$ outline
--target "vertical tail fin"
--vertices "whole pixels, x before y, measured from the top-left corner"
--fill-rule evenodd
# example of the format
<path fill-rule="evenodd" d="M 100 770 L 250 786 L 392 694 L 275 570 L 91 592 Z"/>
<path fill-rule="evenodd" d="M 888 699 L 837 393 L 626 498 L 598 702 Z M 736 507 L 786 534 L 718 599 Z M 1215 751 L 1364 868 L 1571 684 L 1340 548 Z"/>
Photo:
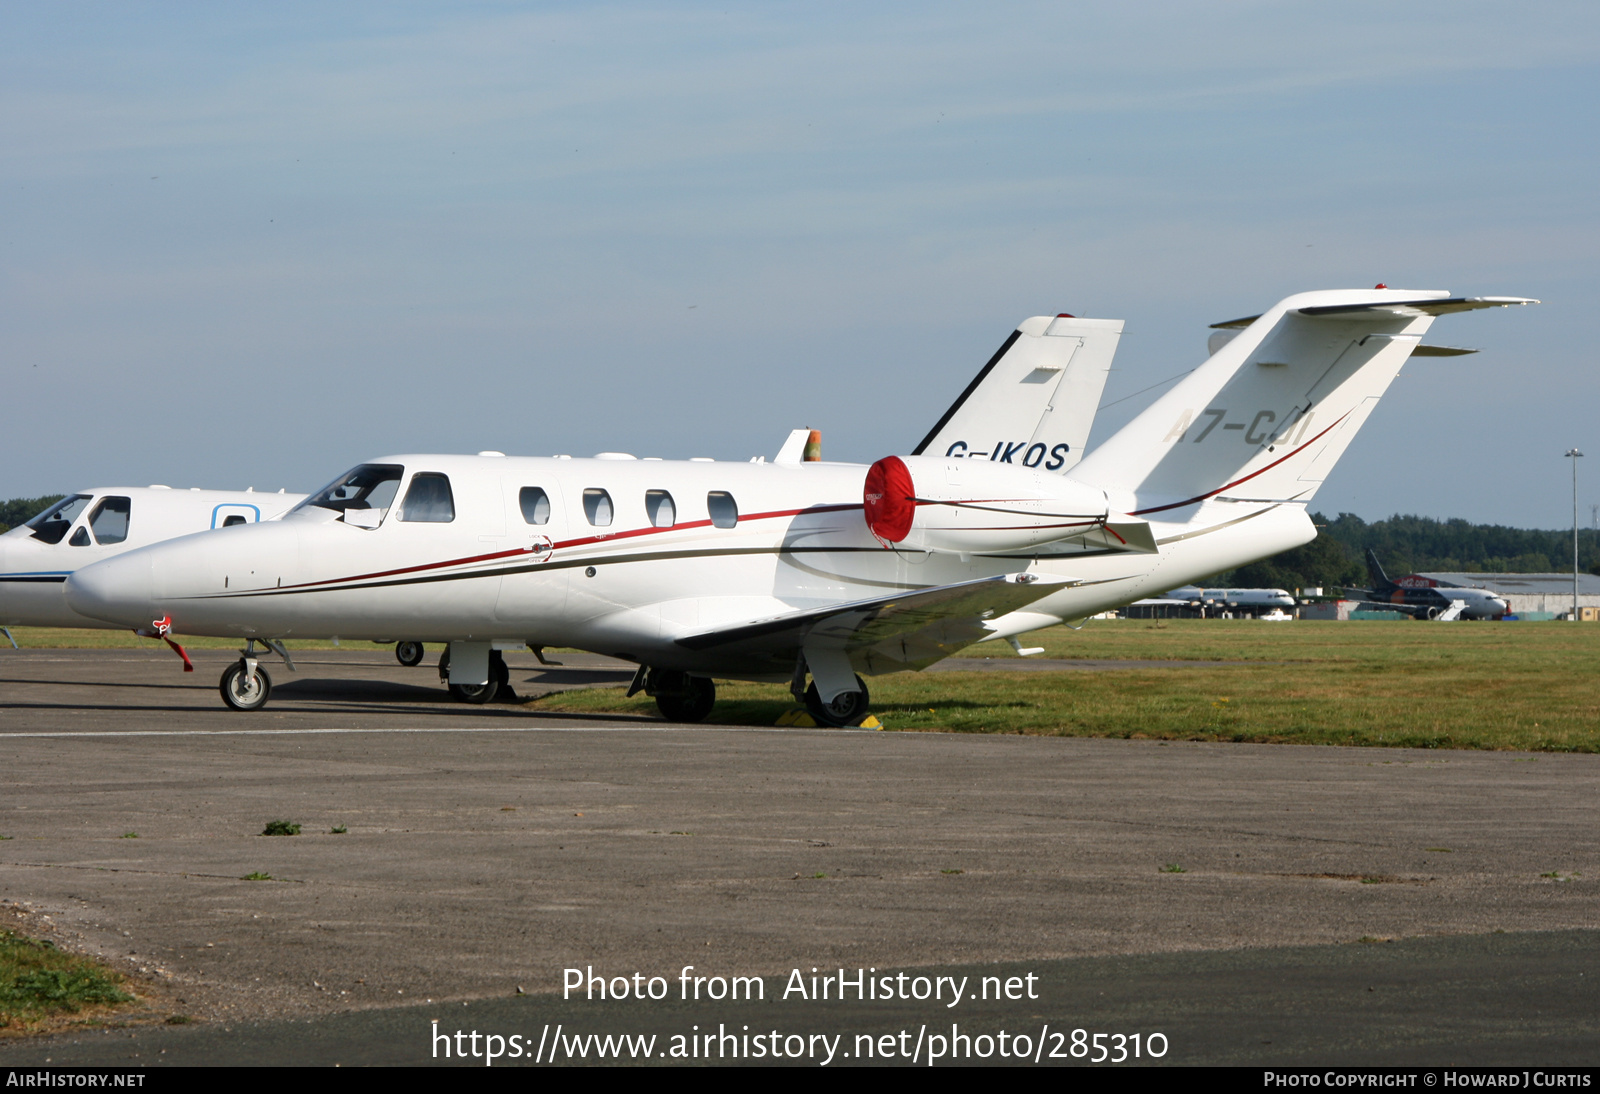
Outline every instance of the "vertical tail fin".
<path fill-rule="evenodd" d="M 912 455 L 958 456 L 1064 472 L 1081 460 L 1123 327 L 1123 320 L 1082 319 L 1064 315 L 1055 317 L 1033 317 L 1023 322 L 916 448 Z"/>
<path fill-rule="evenodd" d="M 1369 548 L 1366 553 L 1366 557 L 1369 579 L 1372 583 L 1372 591 L 1376 593 L 1387 592 L 1395 587 L 1393 582 L 1388 578 L 1373 549 Z"/>
<path fill-rule="evenodd" d="M 1421 292 L 1382 289 L 1322 291 L 1291 296 L 1253 320 L 1186 378 L 1080 464 L 1073 477 L 1105 488 L 1131 510 L 1142 514 L 1178 509 L 1215 496 L 1242 501 L 1307 501 L 1314 494 L 1438 314 L 1537 301 L 1508 297 L 1460 298 L 1441 291 Z"/>

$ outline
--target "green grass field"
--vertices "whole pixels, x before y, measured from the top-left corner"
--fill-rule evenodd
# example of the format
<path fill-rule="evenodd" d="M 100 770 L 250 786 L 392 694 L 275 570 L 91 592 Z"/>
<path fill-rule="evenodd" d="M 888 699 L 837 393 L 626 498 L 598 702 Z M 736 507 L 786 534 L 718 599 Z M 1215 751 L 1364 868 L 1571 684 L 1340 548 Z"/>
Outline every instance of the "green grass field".
<path fill-rule="evenodd" d="M 1026 636 L 1027 644 L 1046 647 L 1044 658 L 1227 661 L 1237 664 L 1092 672 L 894 674 L 871 679 L 874 712 L 888 730 L 902 730 L 1323 744 L 1593 752 L 1600 749 L 1600 627 L 1569 623 L 1505 623 L 1173 621 L 1092 621 L 1076 633 L 1060 627 Z M 770 724 L 795 705 L 783 686 L 721 682 L 712 722 Z M 569 692 L 535 701 L 540 710 L 653 714 L 654 701 L 609 689 Z M 1008 647 L 994 643 L 967 649 L 962 656 L 1014 656 Z"/>
<path fill-rule="evenodd" d="M 124 990 L 122 977 L 89 959 L 60 950 L 53 945 L 0 929 L 0 1029 L 9 1032 L 28 1032 L 69 1015 L 102 1013 L 113 1007 L 134 1001 L 134 996 Z"/>

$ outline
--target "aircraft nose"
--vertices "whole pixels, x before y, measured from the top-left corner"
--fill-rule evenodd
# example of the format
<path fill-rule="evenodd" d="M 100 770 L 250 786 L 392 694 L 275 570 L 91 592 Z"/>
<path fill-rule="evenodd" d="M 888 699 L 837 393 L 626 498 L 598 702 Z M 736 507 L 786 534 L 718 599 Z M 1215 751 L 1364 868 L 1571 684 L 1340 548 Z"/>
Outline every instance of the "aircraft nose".
<path fill-rule="evenodd" d="M 67 602 L 73 610 L 88 617 L 135 628 L 149 625 L 153 617 L 153 583 L 151 559 L 145 552 L 135 551 L 79 568 L 68 577 L 64 591 Z"/>

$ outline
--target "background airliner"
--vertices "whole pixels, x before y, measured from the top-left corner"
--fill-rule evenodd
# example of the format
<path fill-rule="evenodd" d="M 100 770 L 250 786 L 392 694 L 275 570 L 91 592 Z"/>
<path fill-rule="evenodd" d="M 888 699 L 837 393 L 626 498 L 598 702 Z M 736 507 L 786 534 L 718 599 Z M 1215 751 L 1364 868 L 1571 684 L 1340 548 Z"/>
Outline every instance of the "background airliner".
<path fill-rule="evenodd" d="M 1367 549 L 1366 560 L 1372 585 L 1371 589 L 1351 589 L 1351 593 L 1364 593 L 1369 597 L 1361 602 L 1363 607 L 1403 612 L 1422 619 L 1464 619 L 1475 620 L 1500 619 L 1508 610 L 1507 602 L 1487 590 L 1464 587 L 1440 586 L 1428 579 L 1403 578 L 1398 582 L 1389 579 L 1373 550 Z"/>

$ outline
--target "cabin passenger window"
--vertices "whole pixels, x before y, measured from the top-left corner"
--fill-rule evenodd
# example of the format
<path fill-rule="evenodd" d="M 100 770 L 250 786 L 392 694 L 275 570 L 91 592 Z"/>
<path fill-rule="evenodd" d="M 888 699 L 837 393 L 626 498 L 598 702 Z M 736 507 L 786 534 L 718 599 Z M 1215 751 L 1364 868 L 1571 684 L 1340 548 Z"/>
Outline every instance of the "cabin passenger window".
<path fill-rule="evenodd" d="M 738 521 L 738 512 L 736 503 L 732 495 L 726 492 L 710 492 L 707 497 L 707 505 L 713 526 L 721 528 L 731 528 L 736 526 Z"/>
<path fill-rule="evenodd" d="M 127 539 L 131 502 L 128 497 L 106 497 L 99 504 L 89 519 L 95 540 L 102 545 L 122 543 Z"/>
<path fill-rule="evenodd" d="M 543 525 L 549 522 L 551 510 L 550 498 L 542 488 L 534 487 L 524 487 L 520 490 L 519 499 L 521 511 L 526 523 L 532 525 Z"/>
<path fill-rule="evenodd" d="M 423 522 L 440 523 L 453 522 L 455 514 L 452 491 L 447 476 L 441 473 L 422 472 L 414 475 L 401 508 L 400 520 L 406 522 Z"/>
<path fill-rule="evenodd" d="M 245 524 L 247 521 L 243 515 L 237 514 L 226 516 L 221 527 L 228 527 Z"/>
<path fill-rule="evenodd" d="M 34 530 L 31 536 L 53 546 L 60 543 L 76 518 L 91 499 L 91 495 L 72 495 L 56 503 L 26 522 L 26 526 Z"/>
<path fill-rule="evenodd" d="M 583 491 L 583 502 L 586 516 L 590 524 L 597 527 L 611 526 L 613 516 L 613 505 L 609 493 L 602 489 L 590 488 Z"/>
<path fill-rule="evenodd" d="M 669 528 L 675 525 L 675 504 L 669 492 L 662 490 L 648 490 L 645 502 L 648 516 L 653 526 L 661 528 Z"/>

